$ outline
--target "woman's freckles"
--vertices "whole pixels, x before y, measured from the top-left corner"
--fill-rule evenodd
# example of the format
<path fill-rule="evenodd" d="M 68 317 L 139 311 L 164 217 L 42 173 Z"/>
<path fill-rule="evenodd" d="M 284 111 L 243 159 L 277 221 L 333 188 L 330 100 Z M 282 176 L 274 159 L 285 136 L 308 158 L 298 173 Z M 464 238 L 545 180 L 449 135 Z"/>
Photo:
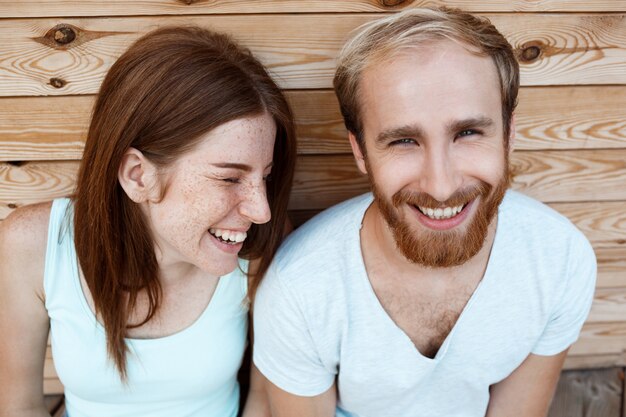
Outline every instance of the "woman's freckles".
<path fill-rule="evenodd" d="M 233 120 L 205 134 L 196 147 L 178 161 L 166 177 L 166 191 L 163 200 L 154 205 L 149 216 L 153 221 L 152 229 L 159 232 L 156 240 L 163 253 L 163 262 L 187 262 L 218 275 L 235 268 L 237 263 L 237 248 L 241 248 L 244 244 L 227 246 L 208 231 L 213 228 L 243 232 L 253 223 L 266 223 L 271 216 L 265 192 L 265 178 L 273 161 L 273 153 L 276 128 L 273 119 L 266 114 Z"/>

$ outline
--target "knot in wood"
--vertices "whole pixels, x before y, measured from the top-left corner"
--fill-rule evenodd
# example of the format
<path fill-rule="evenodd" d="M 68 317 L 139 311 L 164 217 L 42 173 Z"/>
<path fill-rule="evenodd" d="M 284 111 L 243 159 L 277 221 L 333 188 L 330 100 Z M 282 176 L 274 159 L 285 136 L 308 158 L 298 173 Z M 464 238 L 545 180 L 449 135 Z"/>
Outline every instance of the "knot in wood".
<path fill-rule="evenodd" d="M 525 62 L 531 62 L 537 60 L 541 56 L 542 50 L 542 45 L 537 43 L 529 43 L 522 45 L 521 50 L 518 55 L 520 61 Z"/>
<path fill-rule="evenodd" d="M 14 203 L 10 203 L 6 206 L 8 206 L 8 208 L 12 209 L 16 209 L 17 207 L 18 206 Z"/>
<path fill-rule="evenodd" d="M 53 37 L 54 37 L 54 41 L 61 45 L 65 45 L 75 40 L 76 36 L 76 32 L 71 26 L 67 25 L 59 25 L 53 28 L 54 32 Z"/>
<path fill-rule="evenodd" d="M 64 87 L 67 83 L 65 80 L 58 78 L 51 78 L 49 83 L 52 87 L 56 88 L 60 88 Z"/>
<path fill-rule="evenodd" d="M 380 3 L 385 7 L 395 7 L 410 3 L 413 0 L 380 0 Z"/>

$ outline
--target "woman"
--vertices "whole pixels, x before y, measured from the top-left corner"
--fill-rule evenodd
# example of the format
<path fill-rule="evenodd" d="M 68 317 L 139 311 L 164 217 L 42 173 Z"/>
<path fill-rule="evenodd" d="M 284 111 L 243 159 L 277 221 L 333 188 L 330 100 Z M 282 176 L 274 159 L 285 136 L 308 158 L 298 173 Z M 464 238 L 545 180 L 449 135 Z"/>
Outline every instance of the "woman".
<path fill-rule="evenodd" d="M 238 414 L 239 390 L 236 377 L 246 342 L 247 324 L 246 293 L 253 294 L 282 237 L 295 159 L 295 137 L 289 107 L 280 91 L 259 62 L 227 36 L 196 28 L 166 28 L 151 33 L 138 40 L 111 68 L 102 85 L 94 109 L 74 197 L 18 209 L 2 223 L 0 237 L 0 409 L 9 415 L 32 416 L 47 415 L 42 399 L 42 371 L 49 328 L 57 373 L 64 385 L 68 416 L 234 416 Z M 258 415 L 262 408 L 257 404 L 256 369 L 252 370 L 252 390 L 243 416 Z"/>

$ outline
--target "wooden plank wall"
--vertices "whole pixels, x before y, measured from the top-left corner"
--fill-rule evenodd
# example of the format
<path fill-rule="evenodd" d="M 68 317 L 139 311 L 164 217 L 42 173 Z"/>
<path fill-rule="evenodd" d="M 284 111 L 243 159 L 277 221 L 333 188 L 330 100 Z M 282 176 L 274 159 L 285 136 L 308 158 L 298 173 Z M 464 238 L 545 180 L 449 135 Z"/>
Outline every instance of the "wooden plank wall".
<path fill-rule="evenodd" d="M 579 342 L 572 347 L 565 366 L 569 369 L 626 365 L 626 125 L 626 0 L 517 0 L 504 2 L 497 0 L 332 0 L 134 0 L 23 0 L 0 0 L 0 220 L 18 206 L 71 194 L 93 99 L 105 72 L 128 45 L 145 32 L 163 25 L 197 25 L 231 33 L 264 61 L 285 91 L 296 112 L 299 137 L 299 161 L 290 211 L 296 226 L 325 207 L 367 190 L 367 184 L 354 165 L 331 84 L 335 56 L 351 30 L 368 21 L 404 8 L 443 4 L 460 7 L 488 17 L 508 38 L 520 58 L 523 84 L 517 116 L 517 142 L 512 162 L 517 175 L 513 187 L 545 202 L 570 218 L 590 238 L 599 259 L 599 277 L 595 302 Z M 46 391 L 58 392 L 62 389 L 51 366 L 46 366 Z"/>

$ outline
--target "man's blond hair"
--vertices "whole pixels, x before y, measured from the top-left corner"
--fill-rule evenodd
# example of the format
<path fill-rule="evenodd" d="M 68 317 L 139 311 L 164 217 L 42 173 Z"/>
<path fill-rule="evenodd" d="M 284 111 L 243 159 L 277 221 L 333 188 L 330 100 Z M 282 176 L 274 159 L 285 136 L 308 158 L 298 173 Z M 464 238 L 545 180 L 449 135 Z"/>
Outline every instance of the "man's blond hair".
<path fill-rule="evenodd" d="M 434 41 L 449 40 L 459 43 L 471 52 L 483 56 L 490 56 L 496 66 L 501 89 L 502 112 L 505 140 L 509 137 L 512 115 L 516 105 L 519 86 L 519 66 L 511 46 L 500 32 L 485 18 L 477 17 L 459 10 L 442 7 L 434 8 L 411 9 L 362 25 L 344 46 L 338 57 L 338 65 L 334 80 L 334 86 L 347 129 L 355 135 L 363 151 L 363 126 L 359 104 L 359 84 L 364 70 L 409 49 Z"/>

